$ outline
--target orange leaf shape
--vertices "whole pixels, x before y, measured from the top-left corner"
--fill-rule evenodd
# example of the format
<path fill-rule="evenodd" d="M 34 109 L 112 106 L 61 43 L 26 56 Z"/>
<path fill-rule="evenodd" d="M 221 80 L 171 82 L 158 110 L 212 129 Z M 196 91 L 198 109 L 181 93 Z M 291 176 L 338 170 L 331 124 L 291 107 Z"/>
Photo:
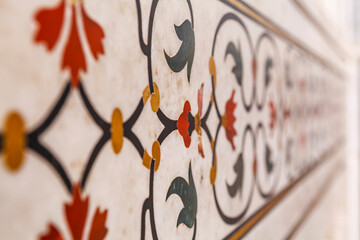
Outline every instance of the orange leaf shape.
<path fill-rule="evenodd" d="M 201 136 L 199 136 L 198 151 L 201 155 L 203 159 L 205 157 L 203 149 L 201 140 Z"/>
<path fill-rule="evenodd" d="M 225 128 L 226 134 L 227 139 L 228 139 L 232 146 L 233 150 L 235 150 L 235 145 L 234 147 L 233 139 L 236 134 L 236 130 L 234 128 L 234 123 L 236 119 L 234 115 L 234 111 L 236 107 L 236 103 L 233 100 L 234 95 L 235 93 L 235 89 L 234 91 L 233 89 L 231 98 L 226 102 L 225 114 L 224 115 L 222 118 L 222 124 Z"/>
<path fill-rule="evenodd" d="M 65 0 L 62 0 L 59 5 L 54 8 L 47 8 L 39 10 L 35 15 L 35 19 L 39 24 L 39 28 L 35 36 L 34 41 L 39 43 L 43 42 L 47 47 L 49 51 L 53 49 L 60 35 L 61 29 L 63 24 L 65 5 Z"/>
<path fill-rule="evenodd" d="M 291 114 L 290 109 L 291 108 L 284 108 L 283 113 L 284 120 L 285 120 L 289 119 Z"/>
<path fill-rule="evenodd" d="M 82 3 L 81 6 L 81 10 L 83 19 L 83 23 L 85 30 L 86 36 L 93 56 L 97 61 L 99 53 L 100 54 L 104 54 L 104 48 L 103 50 L 102 40 L 105 36 L 103 31 L 101 27 L 87 15 L 87 14 Z"/>
<path fill-rule="evenodd" d="M 256 58 L 253 58 L 252 63 L 252 68 L 253 80 L 256 81 L 257 73 L 257 63 Z"/>
<path fill-rule="evenodd" d="M 81 198 L 80 190 L 78 185 L 75 185 L 73 191 L 73 202 L 65 205 L 65 211 L 67 222 L 73 238 L 73 240 L 81 240 L 82 238 L 85 222 L 87 215 L 89 199 L 88 197 L 84 199 Z"/>
<path fill-rule="evenodd" d="M 201 155 L 203 159 L 205 157 L 202 145 L 202 141 L 201 134 L 202 136 L 201 125 L 201 118 L 202 112 L 203 94 L 204 84 L 202 83 L 200 88 L 198 91 L 198 113 L 199 121 L 198 126 L 195 126 L 195 128 L 198 133 L 198 141 L 199 139 L 198 147 L 198 151 Z"/>
<path fill-rule="evenodd" d="M 198 91 L 198 111 L 200 118 L 202 114 L 202 110 L 203 94 L 204 85 L 202 82 L 200 89 Z"/>
<path fill-rule="evenodd" d="M 86 71 L 86 65 L 84 53 L 81 44 L 78 32 L 76 23 L 76 19 L 75 6 L 72 6 L 72 20 L 70 34 L 68 41 L 67 41 L 62 61 L 62 69 L 69 68 L 70 70 L 72 79 L 71 80 L 74 87 L 77 87 L 79 80 L 79 71 L 82 70 Z"/>
<path fill-rule="evenodd" d="M 270 114 L 270 122 L 269 126 L 271 130 L 273 130 L 277 116 L 276 110 L 274 105 L 273 101 L 271 101 L 269 102 Z"/>
<path fill-rule="evenodd" d="M 49 224 L 48 228 L 48 232 L 38 238 L 41 240 L 62 240 L 64 239 L 61 235 L 57 229 L 53 224 Z"/>
<path fill-rule="evenodd" d="M 101 213 L 99 207 L 96 210 L 96 212 L 93 219 L 89 237 L 89 240 L 102 240 L 104 239 L 106 235 L 108 230 L 105 225 L 106 220 L 107 216 L 107 210 L 106 210 Z"/>
<path fill-rule="evenodd" d="M 191 107 L 189 101 L 186 101 L 183 108 L 183 111 L 179 117 L 178 121 L 177 122 L 177 127 L 179 132 L 182 136 L 183 138 L 184 144 L 187 148 L 189 147 L 191 142 L 191 138 L 189 135 L 189 121 L 188 117 L 190 110 L 191 112 Z"/>

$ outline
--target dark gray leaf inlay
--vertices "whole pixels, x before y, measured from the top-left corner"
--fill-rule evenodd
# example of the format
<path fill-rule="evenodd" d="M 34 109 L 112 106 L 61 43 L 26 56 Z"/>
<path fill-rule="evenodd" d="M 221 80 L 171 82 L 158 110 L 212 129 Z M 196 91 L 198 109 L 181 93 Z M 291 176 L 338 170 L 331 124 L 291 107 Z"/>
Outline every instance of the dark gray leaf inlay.
<path fill-rule="evenodd" d="M 230 185 L 227 183 L 226 183 L 229 194 L 233 199 L 238 191 L 240 192 L 240 199 L 242 195 L 243 181 L 244 169 L 244 165 L 243 156 L 241 152 L 233 168 L 235 172 L 237 175 L 235 180 L 233 184 L 231 185 Z"/>
<path fill-rule="evenodd" d="M 196 190 L 193 179 L 191 168 L 191 164 L 190 162 L 188 176 L 189 174 L 189 183 L 187 183 L 185 179 L 181 177 L 176 177 L 171 183 L 166 196 L 166 201 L 173 193 L 179 196 L 183 203 L 184 207 L 181 211 L 178 217 L 177 222 L 177 227 L 182 223 L 186 225 L 187 227 L 192 228 L 195 222 L 197 211 L 197 195 Z"/>
<path fill-rule="evenodd" d="M 187 76 L 188 82 L 190 82 L 190 78 L 194 55 L 195 47 L 195 42 L 194 31 L 189 20 L 186 20 L 179 26 L 174 25 L 175 30 L 178 37 L 182 42 L 182 43 L 177 53 L 171 58 L 164 50 L 164 54 L 167 62 L 172 71 L 176 72 L 180 72 L 185 66 L 187 63 Z"/>
<path fill-rule="evenodd" d="M 234 74 L 239 85 L 242 85 L 243 69 L 242 62 L 242 58 L 240 48 L 240 43 L 238 44 L 238 48 L 236 48 L 235 44 L 232 42 L 230 42 L 227 46 L 225 56 L 224 58 L 226 59 L 228 55 L 231 55 L 233 58 L 235 62 L 235 64 L 233 68 L 232 69 L 233 74 Z"/>

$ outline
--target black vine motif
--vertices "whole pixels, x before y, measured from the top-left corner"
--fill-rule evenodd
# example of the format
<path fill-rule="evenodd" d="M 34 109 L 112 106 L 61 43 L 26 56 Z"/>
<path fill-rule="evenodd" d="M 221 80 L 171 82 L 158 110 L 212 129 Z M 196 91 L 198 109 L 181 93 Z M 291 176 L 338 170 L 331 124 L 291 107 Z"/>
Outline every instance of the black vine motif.
<path fill-rule="evenodd" d="M 194 55 L 195 47 L 195 42 L 194 31 L 189 20 L 187 19 L 179 26 L 174 25 L 175 30 L 178 37 L 182 42 L 182 43 L 177 53 L 171 58 L 164 50 L 164 54 L 167 62 L 170 68 L 175 72 L 180 72 L 184 68 L 187 62 L 187 76 L 188 82 L 190 82 L 190 78 Z"/>
<path fill-rule="evenodd" d="M 52 154 L 50 150 L 42 144 L 39 140 L 40 135 L 47 130 L 61 110 L 65 103 L 69 94 L 71 89 L 70 80 L 66 85 L 61 96 L 58 101 L 55 105 L 46 119 L 34 130 L 27 134 L 28 148 L 33 150 L 41 156 L 53 167 L 63 181 L 67 189 L 71 194 L 72 190 L 72 184 L 66 172 L 61 163 L 56 157 L 56 156 Z"/>
<path fill-rule="evenodd" d="M 194 54 L 195 49 L 194 26 L 194 21 L 191 3 L 190 0 L 186 0 L 190 12 L 191 20 L 190 22 L 187 18 L 180 26 L 175 26 L 176 33 L 179 38 L 183 42 L 176 56 L 170 57 L 164 52 L 167 61 L 171 69 L 175 72 L 181 71 L 187 63 L 187 73 L 188 81 L 190 81 L 190 77 Z M 136 4 L 138 20 L 138 29 L 140 46 L 143 53 L 147 58 L 148 82 L 150 94 L 154 94 L 155 90 L 152 71 L 152 57 L 151 53 L 152 45 L 152 33 L 155 14 L 159 0 L 153 0 L 151 6 L 148 24 L 147 43 L 145 43 L 142 25 L 142 14 L 140 0 L 135 0 Z M 155 221 L 153 197 L 154 185 L 155 162 L 152 158 L 150 167 L 149 186 L 149 196 L 144 200 L 141 217 L 141 239 L 145 239 L 145 222 L 146 212 L 149 211 L 151 231 L 153 239 L 158 239 Z M 130 140 L 137 149 L 142 158 L 144 154 L 144 150 L 136 136 L 131 130 L 132 125 L 135 123 L 143 108 L 144 104 L 141 99 L 139 105 L 132 118 L 131 118 L 124 125 L 124 136 Z M 177 129 L 177 120 L 173 120 L 168 118 L 159 107 L 156 111 L 156 115 L 163 125 L 164 128 L 157 139 L 158 143 L 161 145 L 168 135 Z M 206 123 L 206 119 L 208 118 L 210 110 L 210 104 L 206 113 L 201 121 L 201 126 L 204 130 L 209 138 L 212 139 Z M 189 131 L 194 129 L 194 118 L 189 120 L 191 127 Z M 195 221 L 195 225 L 193 238 L 195 238 L 196 228 L 196 218 Z"/>
<path fill-rule="evenodd" d="M 87 179 L 95 161 L 102 148 L 104 145 L 111 137 L 110 129 L 111 125 L 101 118 L 96 112 L 87 96 L 85 91 L 81 82 L 79 82 L 79 89 L 83 102 L 89 113 L 94 121 L 101 129 L 103 133 L 101 137 L 98 141 L 89 158 L 81 179 L 81 186 L 84 190 Z"/>
<path fill-rule="evenodd" d="M 159 0 L 153 0 L 150 11 L 148 26 L 148 38 L 147 36 L 148 41 L 146 45 L 143 35 L 142 20 L 142 16 L 140 0 L 135 0 L 136 2 L 138 21 L 138 27 L 140 46 L 143 53 L 147 56 L 148 61 L 148 78 L 150 93 L 154 92 L 153 80 L 152 69 L 151 48 L 152 44 L 152 36 L 153 24 L 156 10 Z M 191 17 L 191 25 L 189 30 L 188 27 L 184 27 L 187 31 L 184 30 L 184 33 L 189 33 L 187 32 L 191 30 L 193 35 L 194 21 L 191 3 L 190 0 L 186 0 L 186 1 L 188 5 Z M 178 37 L 182 40 L 186 38 L 188 38 L 180 34 L 180 37 L 178 34 Z M 195 40 L 193 40 L 193 53 L 194 51 Z M 188 82 L 190 78 L 190 73 L 188 70 Z M 193 56 L 191 59 L 191 65 L 192 65 Z M 189 46 L 191 45 L 189 44 L 185 44 Z M 189 62 L 188 60 L 188 66 L 189 64 L 190 60 Z M 185 26 L 187 25 L 186 23 Z M 190 67 L 191 70 L 191 66 Z"/>
<path fill-rule="evenodd" d="M 72 192 L 73 184 L 61 162 L 41 140 L 41 135 L 45 133 L 61 112 L 71 91 L 79 90 L 80 96 L 85 107 L 94 122 L 103 132 L 89 156 L 81 177 L 81 188 L 84 189 L 99 154 L 105 145 L 111 138 L 111 124 L 99 115 L 86 92 L 81 80 L 79 80 L 78 89 L 72 89 L 70 79 L 66 84 L 59 98 L 45 119 L 35 128 L 26 133 L 26 147 L 36 153 L 54 169 L 70 194 Z M 256 185 L 262 198 L 271 200 L 275 194 L 275 189 L 279 181 L 279 175 L 274 175 L 278 178 L 272 183 L 270 190 L 263 189 L 256 172 L 256 155 L 254 150 L 253 171 L 251 178 L 250 195 L 245 199 L 243 191 L 245 168 L 248 158 L 244 162 L 243 154 L 245 147 L 246 136 L 250 136 L 250 141 L 256 150 L 258 135 L 263 133 L 265 140 L 265 167 L 267 175 L 280 173 L 276 152 L 271 149 L 266 138 L 265 128 L 260 121 L 255 129 L 249 124 L 245 125 L 241 146 L 241 151 L 233 168 L 236 174 L 236 178 L 232 184 L 225 183 L 230 197 L 234 198 L 240 191 L 240 198 L 244 199 L 244 208 L 235 216 L 227 216 L 222 210 L 217 197 L 215 184 L 212 185 L 216 207 L 221 218 L 226 224 L 235 224 L 241 221 L 241 225 L 246 224 L 256 212 L 247 219 L 243 219 L 250 206 Z M 188 182 L 182 177 L 176 177 L 171 183 L 168 189 L 165 200 L 166 201 L 173 195 L 178 195 L 184 206 L 178 215 L 177 226 L 183 224 L 190 228 L 194 228 L 193 239 L 195 239 L 197 224 L 197 194 L 190 163 L 188 169 Z M 190 0 L 186 0 L 192 20 L 187 19 L 179 26 L 174 25 L 177 36 L 183 42 L 174 56 L 170 56 L 164 51 L 165 60 L 173 72 L 181 72 L 187 64 L 187 79 L 190 83 L 191 72 L 194 58 L 195 46 L 194 20 Z M 232 70 L 240 89 L 244 109 L 249 112 L 254 102 L 260 111 L 265 104 L 266 91 L 275 79 L 271 79 L 271 71 L 278 66 L 279 59 L 267 57 L 264 76 L 265 90 L 259 103 L 256 88 L 253 88 L 251 100 L 247 103 L 244 98 L 244 70 L 240 41 L 236 45 L 230 40 L 225 51 L 224 62 L 229 54 L 233 58 L 235 63 Z M 189 124 L 188 131 L 189 136 L 200 127 L 205 131 L 208 139 L 213 145 L 212 166 L 216 165 L 215 158 L 216 147 L 220 129 L 222 125 L 222 116 L 218 107 L 215 91 L 215 84 L 214 75 L 211 74 L 212 95 L 203 118 L 201 118 L 201 112 L 195 117 L 189 111 L 187 120 Z M 153 81 L 151 52 L 152 46 L 152 31 L 158 0 L 152 0 L 148 24 L 147 43 L 144 42 L 142 24 L 142 18 L 140 0 L 135 0 L 137 9 L 139 38 L 141 51 L 147 57 L 148 83 L 149 90 L 151 94 L 155 92 L 156 86 Z M 154 182 L 156 167 L 156 159 L 151 159 L 149 170 L 149 189 L 148 196 L 143 203 L 141 217 L 141 239 L 145 239 L 145 222 L 146 212 L 149 211 L 151 232 L 153 239 L 158 239 L 154 212 Z M 145 99 L 141 98 L 131 116 L 123 124 L 123 137 L 130 141 L 142 159 L 145 153 L 144 147 L 136 134 L 132 130 L 146 104 Z M 227 13 L 221 19 L 217 27 L 213 41 L 211 56 L 213 59 L 219 30 L 226 21 L 234 21 L 242 27 L 246 35 L 245 40 L 249 41 L 250 51 L 255 57 L 252 61 L 256 60 L 256 53 L 259 48 L 261 39 L 269 39 L 278 54 L 278 50 L 272 37 L 267 32 L 261 35 L 254 51 L 249 32 L 240 18 L 232 13 Z M 157 140 L 160 145 L 173 131 L 178 130 L 177 120 L 169 119 L 159 107 L 155 111 L 158 119 L 164 127 Z M 294 155 L 296 144 L 293 139 L 289 137 L 286 141 L 285 152 L 285 164 L 289 167 L 296 164 L 296 159 Z M 292 66 L 286 60 L 284 68 L 284 80 L 288 91 L 295 87 L 295 77 L 290 74 Z M 218 119 L 215 140 L 211 135 L 206 122 L 210 114 L 213 105 Z M 294 176 L 289 173 L 289 179 L 295 184 L 322 162 L 315 159 L 315 164 L 309 168 L 305 174 L 298 176 Z M 6 135 L 0 132 L 0 152 L 4 151 Z M 328 149 L 332 150 L 336 148 L 331 146 Z M 256 63 L 253 68 L 256 73 Z M 327 150 L 323 155 L 329 154 Z M 325 159 L 322 155 L 319 159 Z"/>

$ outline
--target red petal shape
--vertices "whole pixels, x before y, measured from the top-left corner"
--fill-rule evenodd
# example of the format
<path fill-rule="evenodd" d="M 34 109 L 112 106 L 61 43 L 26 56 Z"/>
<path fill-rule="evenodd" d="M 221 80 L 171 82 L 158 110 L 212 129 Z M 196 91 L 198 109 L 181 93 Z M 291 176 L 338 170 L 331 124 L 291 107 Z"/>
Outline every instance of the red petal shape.
<path fill-rule="evenodd" d="M 232 146 L 233 150 L 235 150 L 235 145 L 234 147 L 233 139 L 236 134 L 236 130 L 234 128 L 234 123 L 236 119 L 234 115 L 234 111 L 236 107 L 236 103 L 233 100 L 234 95 L 235 93 L 235 89 L 234 91 L 233 89 L 231 98 L 226 102 L 226 105 L 225 114 L 222 119 L 222 123 L 225 128 L 226 134 L 227 139 L 228 139 Z"/>
<path fill-rule="evenodd" d="M 41 240 L 62 240 L 64 239 L 61 235 L 57 229 L 53 224 L 49 224 L 48 228 L 48 232 L 38 238 Z"/>
<path fill-rule="evenodd" d="M 37 33 L 35 35 L 34 41 L 38 43 L 42 42 L 46 45 L 48 50 L 52 50 L 56 43 L 60 35 L 64 17 L 65 4 L 65 0 L 62 0 L 59 5 L 54 8 L 48 8 L 40 9 L 35 15 L 35 20 L 38 22 L 39 26 Z"/>
<path fill-rule="evenodd" d="M 304 91 L 306 87 L 306 82 L 304 78 L 301 78 L 299 82 L 299 89 L 302 91 Z"/>
<path fill-rule="evenodd" d="M 106 235 L 108 230 L 105 225 L 106 220 L 107 216 L 107 210 L 101 213 L 99 207 L 96 210 L 96 212 L 93 219 L 89 237 L 89 240 L 102 240 L 104 239 Z"/>
<path fill-rule="evenodd" d="M 199 125 L 201 125 L 201 117 L 202 113 L 203 93 L 204 84 L 202 82 L 200 89 L 198 91 L 198 111 L 199 121 Z M 201 136 L 201 126 L 195 126 L 195 128 L 199 135 L 198 137 L 199 141 L 198 146 L 198 151 L 201 155 L 203 159 L 205 157 L 202 145 Z"/>
<path fill-rule="evenodd" d="M 257 63 L 256 58 L 253 58 L 252 63 L 252 68 L 253 80 L 256 81 L 257 75 Z"/>
<path fill-rule="evenodd" d="M 277 116 L 276 110 L 274 105 L 273 101 L 271 101 L 269 102 L 270 114 L 270 122 L 269 126 L 271 130 L 273 130 Z"/>
<path fill-rule="evenodd" d="M 91 51 L 95 59 L 97 60 L 99 54 L 104 54 L 104 48 L 103 50 L 102 40 L 105 36 L 101 26 L 100 26 L 88 16 L 84 8 L 84 4 L 81 4 L 81 8 L 83 23 L 84 26 L 87 39 L 90 46 Z"/>
<path fill-rule="evenodd" d="M 299 141 L 300 139 L 300 144 L 304 146 L 306 143 L 307 138 L 305 133 L 301 133 L 299 137 L 300 138 Z"/>
<path fill-rule="evenodd" d="M 199 138 L 198 151 L 201 155 L 203 159 L 205 157 L 202 145 L 201 138 L 200 136 Z"/>
<path fill-rule="evenodd" d="M 204 85 L 202 82 L 200 89 L 198 91 L 198 111 L 200 118 L 202 114 L 202 108 L 203 92 Z"/>
<path fill-rule="evenodd" d="M 81 199 L 81 197 L 80 190 L 78 185 L 75 185 L 73 191 L 73 202 L 65 205 L 65 211 L 67 222 L 73 238 L 73 240 L 81 240 L 82 238 L 85 222 L 87 215 L 89 199 L 88 197 L 85 199 Z"/>
<path fill-rule="evenodd" d="M 283 114 L 284 120 L 286 120 L 290 118 L 290 113 L 291 115 L 290 110 L 291 109 L 284 108 Z"/>
<path fill-rule="evenodd" d="M 189 101 L 186 101 L 183 108 L 183 111 L 179 117 L 178 121 L 177 122 L 177 127 L 179 132 L 182 136 L 184 141 L 184 143 L 187 148 L 189 147 L 191 142 L 191 138 L 189 135 L 188 128 L 189 130 L 189 124 L 188 115 L 191 109 L 191 107 Z"/>
<path fill-rule="evenodd" d="M 77 87 L 79 80 L 79 71 L 82 70 L 86 71 L 86 65 L 84 53 L 82 49 L 82 48 L 79 36 L 77 29 L 76 20 L 75 6 L 72 6 L 72 22 L 70 34 L 68 41 L 66 44 L 62 62 L 62 69 L 69 68 L 71 72 L 71 76 L 72 78 L 71 80 L 74 87 Z"/>

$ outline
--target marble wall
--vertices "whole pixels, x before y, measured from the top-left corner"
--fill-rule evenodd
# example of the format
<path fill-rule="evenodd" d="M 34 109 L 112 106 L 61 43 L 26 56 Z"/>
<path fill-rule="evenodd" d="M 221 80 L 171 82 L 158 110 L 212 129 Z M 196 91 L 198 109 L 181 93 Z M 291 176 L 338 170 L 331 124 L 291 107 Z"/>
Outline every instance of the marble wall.
<path fill-rule="evenodd" d="M 20 1 L 0 0 L 0 161 L 0 239 L 243 239 L 345 239 L 345 199 L 344 167 L 347 76 L 341 55 L 298 5 L 289 1 L 254 1 L 228 0 L 216 1 L 172 0 L 131 0 L 46 0 Z"/>

